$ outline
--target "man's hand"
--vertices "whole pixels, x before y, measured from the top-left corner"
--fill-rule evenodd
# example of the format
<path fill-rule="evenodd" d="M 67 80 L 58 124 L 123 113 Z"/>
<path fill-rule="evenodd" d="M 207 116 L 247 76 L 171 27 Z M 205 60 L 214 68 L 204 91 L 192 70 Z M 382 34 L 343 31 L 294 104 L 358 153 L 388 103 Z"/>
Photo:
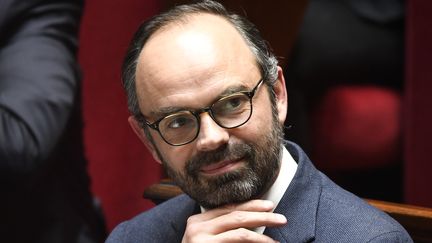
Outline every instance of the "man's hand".
<path fill-rule="evenodd" d="M 260 200 L 253 200 L 240 204 L 226 206 L 210 210 L 206 212 L 192 216 L 188 219 L 185 233 L 182 241 L 183 243 L 198 242 L 276 242 L 268 236 L 253 232 L 251 229 L 262 226 L 279 226 L 284 225 L 287 221 L 283 215 L 270 212 L 274 208 L 274 204 L 270 201 Z"/>

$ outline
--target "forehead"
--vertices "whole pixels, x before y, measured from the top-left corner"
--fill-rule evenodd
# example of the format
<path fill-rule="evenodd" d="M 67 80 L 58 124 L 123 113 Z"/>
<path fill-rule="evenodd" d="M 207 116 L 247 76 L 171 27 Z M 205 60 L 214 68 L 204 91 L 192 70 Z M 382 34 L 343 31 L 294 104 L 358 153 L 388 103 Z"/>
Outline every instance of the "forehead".
<path fill-rule="evenodd" d="M 198 106 L 210 101 L 219 93 L 234 85 L 241 85 L 249 87 L 258 80 L 260 76 L 255 57 L 243 38 L 231 24 L 221 17 L 208 14 L 198 14 L 188 17 L 187 22 L 173 23 L 154 33 L 145 45 L 138 59 L 136 75 L 136 86 L 140 108 L 144 114 L 158 108 L 178 104 L 186 106 Z"/>

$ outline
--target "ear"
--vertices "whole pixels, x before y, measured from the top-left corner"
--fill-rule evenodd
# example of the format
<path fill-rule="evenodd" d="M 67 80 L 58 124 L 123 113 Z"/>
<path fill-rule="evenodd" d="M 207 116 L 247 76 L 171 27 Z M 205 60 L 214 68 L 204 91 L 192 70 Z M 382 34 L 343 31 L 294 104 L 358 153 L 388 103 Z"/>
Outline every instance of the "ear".
<path fill-rule="evenodd" d="M 143 128 L 141 127 L 139 123 L 135 118 L 134 116 L 129 116 L 128 121 L 131 127 L 134 132 L 139 138 L 151 153 L 153 157 L 157 162 L 161 164 L 161 161 L 159 157 L 155 147 L 151 141 L 150 142 L 146 135 Z"/>
<path fill-rule="evenodd" d="M 276 103 L 278 111 L 278 116 L 280 124 L 283 125 L 286 119 L 288 107 L 288 96 L 284 77 L 282 68 L 278 65 L 278 77 L 274 84 L 273 88 L 276 96 Z"/>

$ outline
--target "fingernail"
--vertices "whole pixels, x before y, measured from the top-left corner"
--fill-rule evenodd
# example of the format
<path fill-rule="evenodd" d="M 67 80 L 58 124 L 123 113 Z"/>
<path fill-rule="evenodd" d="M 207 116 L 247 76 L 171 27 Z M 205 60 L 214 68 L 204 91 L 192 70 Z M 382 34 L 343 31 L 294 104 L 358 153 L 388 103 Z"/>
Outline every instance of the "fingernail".
<path fill-rule="evenodd" d="M 276 218 L 278 222 L 282 223 L 286 223 L 287 221 L 286 217 L 284 215 L 280 214 L 276 214 Z"/>
<path fill-rule="evenodd" d="M 272 201 L 268 200 L 264 200 L 263 202 L 263 206 L 265 207 L 272 208 L 274 207 L 274 203 Z"/>

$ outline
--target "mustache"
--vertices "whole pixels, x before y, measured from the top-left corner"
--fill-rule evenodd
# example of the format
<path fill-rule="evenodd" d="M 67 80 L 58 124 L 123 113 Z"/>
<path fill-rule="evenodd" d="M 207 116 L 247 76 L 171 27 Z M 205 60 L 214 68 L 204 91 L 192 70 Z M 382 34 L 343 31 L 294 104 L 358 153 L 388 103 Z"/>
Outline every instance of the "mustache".
<path fill-rule="evenodd" d="M 189 175 L 196 175 L 198 171 L 199 171 L 201 167 L 222 161 L 232 161 L 237 160 L 244 157 L 247 161 L 252 155 L 253 150 L 251 145 L 243 143 L 239 144 L 226 144 L 222 146 L 215 150 L 211 151 L 201 152 L 188 161 L 186 165 L 186 170 Z"/>

